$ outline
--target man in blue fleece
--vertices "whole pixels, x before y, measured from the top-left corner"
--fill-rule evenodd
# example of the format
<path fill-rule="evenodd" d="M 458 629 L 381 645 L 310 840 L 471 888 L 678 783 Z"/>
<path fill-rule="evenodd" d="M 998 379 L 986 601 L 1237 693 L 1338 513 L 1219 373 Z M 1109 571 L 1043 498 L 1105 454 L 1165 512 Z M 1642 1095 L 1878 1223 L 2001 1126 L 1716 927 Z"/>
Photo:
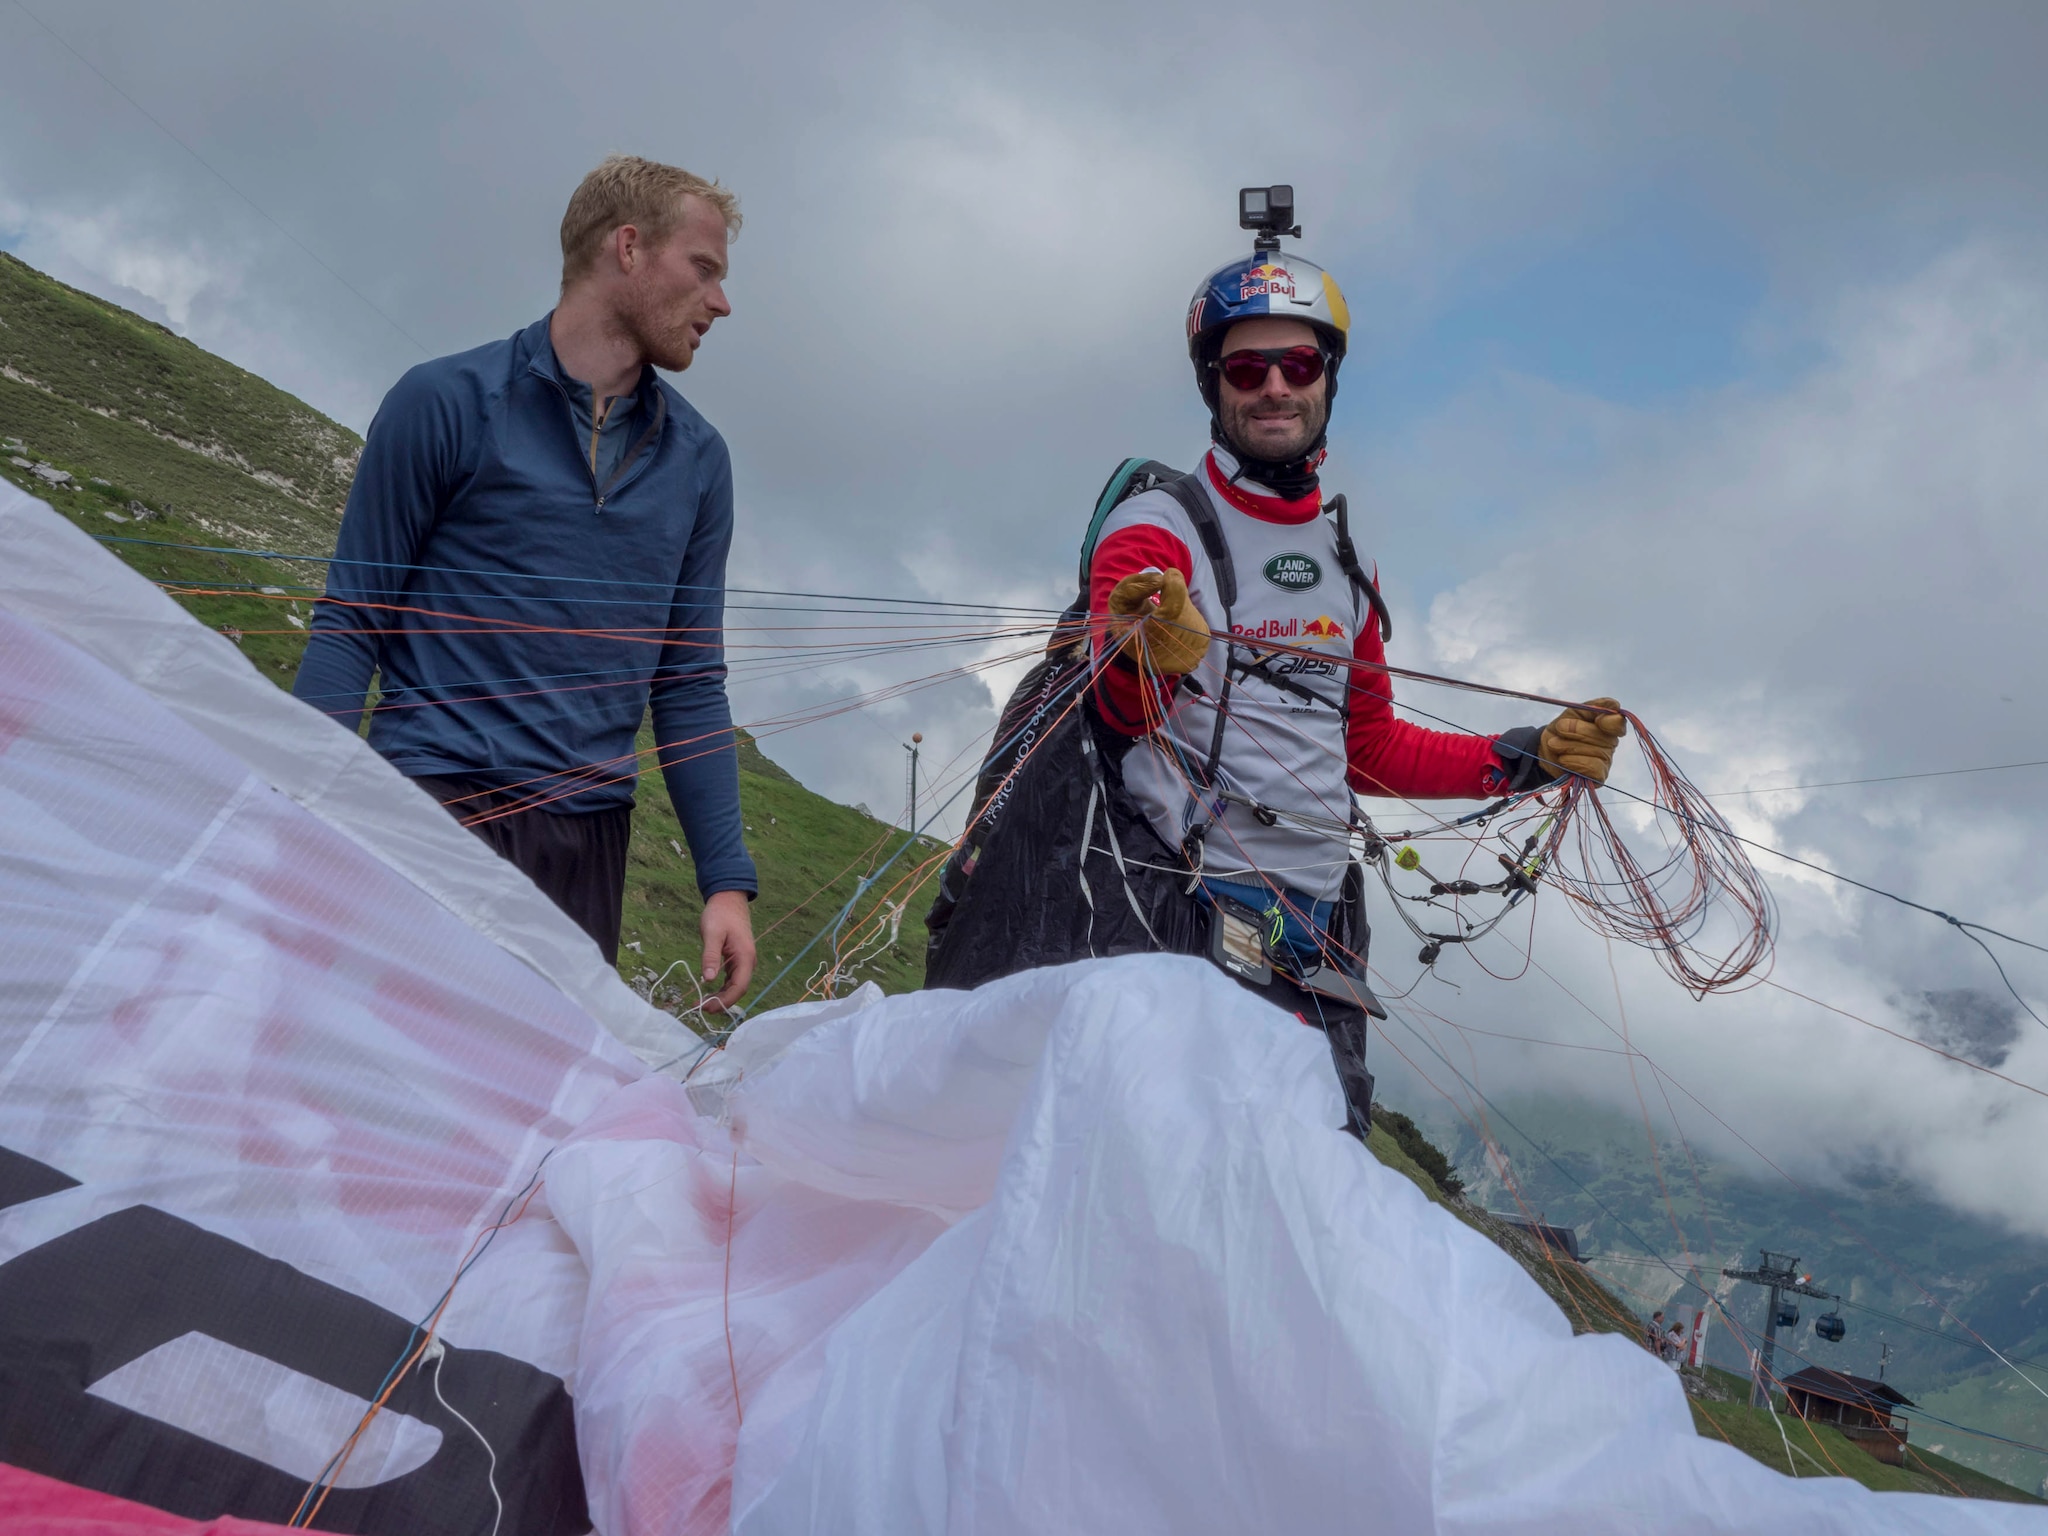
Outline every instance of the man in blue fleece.
<path fill-rule="evenodd" d="M 651 705 L 658 761 L 705 895 L 703 975 L 724 1008 L 743 995 L 756 961 L 748 905 L 759 886 L 742 837 L 735 741 L 725 689 L 723 595 L 734 508 L 730 457 L 722 438 L 655 369 L 686 370 L 711 323 L 731 310 L 721 286 L 740 213 L 730 191 L 679 169 L 632 157 L 610 157 L 578 186 L 562 222 L 563 281 L 555 311 L 508 339 L 412 368 L 386 396 L 368 434 L 294 694 L 356 729 L 374 676 L 380 685 L 369 742 L 537 882 L 616 962 L 636 769 L 633 738 Z"/>

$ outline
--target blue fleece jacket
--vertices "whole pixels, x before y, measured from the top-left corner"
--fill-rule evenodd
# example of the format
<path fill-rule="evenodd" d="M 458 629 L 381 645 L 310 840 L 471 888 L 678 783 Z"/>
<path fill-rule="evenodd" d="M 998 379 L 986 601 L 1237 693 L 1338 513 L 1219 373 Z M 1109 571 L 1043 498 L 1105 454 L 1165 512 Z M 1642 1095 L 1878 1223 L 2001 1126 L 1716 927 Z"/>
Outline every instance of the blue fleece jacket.
<path fill-rule="evenodd" d="M 757 890 L 756 872 L 742 840 L 735 745 L 725 687 L 722 600 L 734 509 L 730 457 L 721 436 L 650 367 L 633 402 L 628 447 L 600 484 L 572 418 L 570 395 L 542 319 L 509 339 L 412 368 L 386 396 L 368 434 L 294 694 L 354 728 L 376 672 L 382 692 L 370 724 L 369 742 L 405 774 L 465 774 L 531 794 L 553 813 L 580 813 L 633 803 L 635 734 L 650 703 L 663 776 L 689 842 L 701 891 Z"/>

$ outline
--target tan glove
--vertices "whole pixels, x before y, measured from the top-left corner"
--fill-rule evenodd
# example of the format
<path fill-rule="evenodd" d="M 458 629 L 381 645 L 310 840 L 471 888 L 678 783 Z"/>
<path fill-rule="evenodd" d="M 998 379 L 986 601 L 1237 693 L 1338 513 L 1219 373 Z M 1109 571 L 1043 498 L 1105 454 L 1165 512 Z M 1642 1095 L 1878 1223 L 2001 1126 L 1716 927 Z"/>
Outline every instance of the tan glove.
<path fill-rule="evenodd" d="M 1154 675 L 1177 676 L 1191 672 L 1204 660 L 1212 634 L 1200 610 L 1189 599 L 1184 578 L 1178 570 L 1133 573 L 1119 582 L 1109 595 L 1110 637 L 1121 642 L 1120 649 Z"/>
<path fill-rule="evenodd" d="M 1609 698 L 1590 699 L 1586 707 L 1568 709 L 1542 730 L 1539 751 L 1546 766 L 1581 776 L 1597 783 L 1606 781 L 1618 743 L 1627 734 L 1627 723 L 1616 700 Z"/>

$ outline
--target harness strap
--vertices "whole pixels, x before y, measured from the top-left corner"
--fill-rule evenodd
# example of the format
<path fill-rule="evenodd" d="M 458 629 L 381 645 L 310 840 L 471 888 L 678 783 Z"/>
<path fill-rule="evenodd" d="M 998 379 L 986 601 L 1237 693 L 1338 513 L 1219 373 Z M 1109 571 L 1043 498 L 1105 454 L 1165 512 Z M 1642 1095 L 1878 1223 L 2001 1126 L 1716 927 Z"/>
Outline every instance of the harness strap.
<path fill-rule="evenodd" d="M 1215 704 L 1215 725 L 1201 779 L 1205 788 L 1213 786 L 1218 778 L 1234 678 L 1228 659 L 1237 589 L 1234 560 L 1213 503 L 1191 473 L 1163 486 L 1187 514 L 1197 533 L 1214 578 L 1217 598 L 1222 604 L 1227 651 L 1222 683 Z"/>
<path fill-rule="evenodd" d="M 1348 577 L 1365 596 L 1378 620 L 1383 644 L 1391 639 L 1392 623 L 1389 609 L 1377 586 L 1363 570 L 1348 530 L 1348 510 L 1346 497 L 1340 493 L 1330 499 L 1327 509 L 1335 524 L 1337 554 L 1340 565 Z"/>
<path fill-rule="evenodd" d="M 1113 815 L 1106 806 L 1103 825 L 1109 841 L 1111 854 L 1119 874 L 1128 904 L 1156 950 L 1163 951 L 1165 947 L 1152 927 L 1131 886 L 1129 871 L 1120 844 Z M 1091 911 L 1091 951 L 1092 955 L 1092 915 Z"/>
<path fill-rule="evenodd" d="M 1128 903 L 1156 951 L 1164 948 L 1131 887 L 1130 875 L 1115 826 L 1115 813 L 1106 794 L 1102 767 L 1087 724 L 1084 720 L 1080 725 L 1082 754 L 1088 765 L 1090 788 L 1077 862 L 1078 882 L 1088 913 L 1084 941 L 1088 956 L 1095 957 L 1092 934 L 1096 908 L 1091 885 L 1086 874 L 1087 858 L 1093 850 L 1093 836 L 1098 803 L 1103 807 L 1102 823 L 1109 843 L 1109 849 Z"/>
<path fill-rule="evenodd" d="M 1225 610 L 1226 627 L 1237 597 L 1236 574 L 1228 543 L 1212 501 L 1192 473 L 1165 483 L 1164 488 L 1186 512 L 1195 528 L 1216 579 L 1217 595 Z"/>
<path fill-rule="evenodd" d="M 1092 934 L 1095 911 L 1092 889 L 1086 873 L 1087 856 L 1091 848 L 1096 809 L 1101 788 L 1100 775 L 1091 772 L 1091 784 L 1086 814 L 1080 842 L 1080 852 L 1077 861 L 1077 875 L 1079 887 L 1087 910 L 1087 919 L 1084 943 L 1088 956 L 1094 957 Z"/>
<path fill-rule="evenodd" d="M 1340 493 L 1331 498 L 1328 509 L 1335 523 L 1336 547 L 1340 565 L 1356 588 L 1364 594 L 1378 620 L 1382 645 L 1390 641 L 1393 628 L 1390 611 L 1375 582 L 1365 573 L 1359 560 L 1348 527 L 1348 506 L 1346 496 Z M 1353 826 L 1358 824 L 1359 813 L 1355 795 L 1350 802 Z M 1347 722 L 1350 689 L 1345 690 Z"/>

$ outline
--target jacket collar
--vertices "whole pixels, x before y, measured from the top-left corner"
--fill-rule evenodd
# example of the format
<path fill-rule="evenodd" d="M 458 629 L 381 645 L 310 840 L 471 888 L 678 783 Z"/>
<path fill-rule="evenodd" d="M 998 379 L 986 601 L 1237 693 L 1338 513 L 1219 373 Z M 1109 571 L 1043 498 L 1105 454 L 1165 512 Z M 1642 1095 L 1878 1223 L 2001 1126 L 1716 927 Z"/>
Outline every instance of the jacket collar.
<path fill-rule="evenodd" d="M 571 383 L 583 383 L 571 379 L 562 368 L 552 344 L 550 328 L 553 314 L 552 310 L 520 333 L 517 342 L 518 355 L 524 358 L 526 371 L 543 378 L 566 390 Z M 659 376 L 651 365 L 643 365 L 641 377 L 635 391 L 637 405 L 649 408 L 660 389 Z"/>
<path fill-rule="evenodd" d="M 1293 499 L 1283 498 L 1261 484 L 1244 478 L 1233 478 L 1239 471 L 1238 460 L 1220 445 L 1209 450 L 1204 462 L 1210 486 L 1232 507 L 1260 520 L 1278 524 L 1302 524 L 1313 520 L 1322 513 L 1320 489 L 1313 490 L 1303 497 Z"/>

